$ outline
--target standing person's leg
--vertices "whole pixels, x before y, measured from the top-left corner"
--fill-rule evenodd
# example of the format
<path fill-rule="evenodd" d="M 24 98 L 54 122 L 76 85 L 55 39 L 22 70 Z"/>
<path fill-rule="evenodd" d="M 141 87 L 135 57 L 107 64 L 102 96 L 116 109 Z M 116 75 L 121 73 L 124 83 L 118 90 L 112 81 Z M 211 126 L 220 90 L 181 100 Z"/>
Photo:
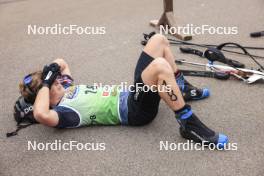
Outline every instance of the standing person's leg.
<path fill-rule="evenodd" d="M 197 142 L 207 141 L 210 143 L 218 144 L 222 148 L 228 141 L 228 137 L 220 133 L 216 133 L 201 122 L 198 118 L 193 112 L 190 106 L 185 104 L 181 93 L 178 86 L 175 81 L 173 69 L 169 63 L 163 58 L 157 58 L 151 62 L 144 70 L 141 75 L 142 80 L 144 84 L 149 86 L 156 85 L 160 87 L 165 86 L 170 86 L 171 90 L 168 92 L 159 92 L 160 96 L 175 113 L 177 120 L 181 126 L 181 135 L 185 138 L 193 140 Z"/>
<path fill-rule="evenodd" d="M 160 57 L 165 58 L 172 68 L 178 85 L 179 86 L 182 93 L 185 101 L 194 100 L 198 100 L 206 98 L 210 95 L 209 90 L 205 88 L 204 89 L 200 89 L 192 85 L 184 78 L 182 73 L 178 71 L 177 66 L 175 62 L 175 59 L 172 52 L 170 47 L 169 42 L 166 37 L 160 34 L 156 34 L 150 38 L 147 44 L 144 49 L 144 52 L 149 55 L 153 58 L 158 58 Z"/>

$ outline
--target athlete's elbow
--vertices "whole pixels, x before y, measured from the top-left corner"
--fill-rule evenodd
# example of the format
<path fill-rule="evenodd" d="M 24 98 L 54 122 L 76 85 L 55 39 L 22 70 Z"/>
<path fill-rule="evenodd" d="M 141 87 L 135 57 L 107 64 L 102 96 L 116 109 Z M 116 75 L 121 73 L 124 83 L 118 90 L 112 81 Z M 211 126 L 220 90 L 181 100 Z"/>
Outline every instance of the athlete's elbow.
<path fill-rule="evenodd" d="M 62 58 L 58 58 L 53 61 L 53 62 L 57 63 L 61 68 L 62 70 L 68 67 L 68 65 L 66 61 Z"/>
<path fill-rule="evenodd" d="M 34 110 L 33 113 L 35 119 L 40 122 L 45 121 L 47 118 L 48 120 L 48 115 L 44 112 L 40 110 Z"/>

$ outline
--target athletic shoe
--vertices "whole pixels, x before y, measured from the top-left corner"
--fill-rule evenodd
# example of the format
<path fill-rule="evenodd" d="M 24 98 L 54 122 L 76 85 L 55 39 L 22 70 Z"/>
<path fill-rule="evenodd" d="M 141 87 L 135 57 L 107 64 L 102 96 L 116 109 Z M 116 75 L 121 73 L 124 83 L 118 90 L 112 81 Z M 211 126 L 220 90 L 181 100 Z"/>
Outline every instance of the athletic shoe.
<path fill-rule="evenodd" d="M 185 101 L 198 100 L 200 100 L 206 98 L 210 96 L 210 92 L 209 89 L 205 88 L 204 89 L 200 89 L 194 86 L 187 81 L 184 77 L 183 73 L 181 72 L 176 72 L 175 75 L 176 81 L 180 89 L 182 94 Z"/>
<path fill-rule="evenodd" d="M 205 125 L 197 118 L 195 114 L 191 114 L 193 115 L 186 119 L 177 119 L 181 126 L 180 129 L 180 133 L 182 137 L 189 140 L 193 140 L 194 142 L 201 143 L 205 143 L 203 144 L 208 145 L 211 143 L 215 144 L 218 147 L 216 148 L 222 149 L 228 142 L 228 137 L 225 135 L 221 133 L 217 133 L 210 129 Z"/>
<path fill-rule="evenodd" d="M 183 97 L 185 101 L 198 100 L 204 99 L 210 96 L 210 92 L 209 89 L 206 88 L 200 89 L 196 87 L 195 87 L 185 80 L 185 83 L 184 88 L 182 92 Z"/>

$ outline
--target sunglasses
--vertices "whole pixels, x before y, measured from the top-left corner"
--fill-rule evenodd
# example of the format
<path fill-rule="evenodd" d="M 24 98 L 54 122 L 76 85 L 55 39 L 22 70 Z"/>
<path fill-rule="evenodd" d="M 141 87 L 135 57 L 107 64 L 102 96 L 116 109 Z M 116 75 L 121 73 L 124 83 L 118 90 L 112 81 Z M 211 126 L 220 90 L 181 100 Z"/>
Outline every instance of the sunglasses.
<path fill-rule="evenodd" d="M 29 86 L 32 82 L 32 75 L 30 74 L 26 76 L 25 76 L 23 80 L 24 85 Z"/>
<path fill-rule="evenodd" d="M 33 104 L 35 100 L 36 94 L 32 89 L 31 86 L 31 82 L 32 84 L 33 79 L 31 74 L 30 74 L 26 76 L 25 76 L 23 80 L 23 85 L 24 83 L 25 88 L 27 88 L 30 95 L 31 96 L 27 97 L 28 98 L 24 100 L 27 102 L 29 102 Z"/>
<path fill-rule="evenodd" d="M 31 74 L 30 74 L 26 76 L 25 76 L 23 80 L 24 85 L 32 92 L 33 92 L 31 88 L 30 87 L 31 84 L 33 79 Z M 63 77 L 60 75 L 58 75 L 56 79 L 58 81 L 61 83 L 63 82 Z"/>

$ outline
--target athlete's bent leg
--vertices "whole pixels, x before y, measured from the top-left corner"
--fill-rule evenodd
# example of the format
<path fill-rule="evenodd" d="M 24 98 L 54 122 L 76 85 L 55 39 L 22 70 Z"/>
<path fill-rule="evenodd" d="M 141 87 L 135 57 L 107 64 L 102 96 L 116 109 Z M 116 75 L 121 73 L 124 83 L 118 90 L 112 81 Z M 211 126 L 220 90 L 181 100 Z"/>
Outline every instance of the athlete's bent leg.
<path fill-rule="evenodd" d="M 167 60 L 173 70 L 177 83 L 183 95 L 185 101 L 194 100 L 198 100 L 203 99 L 209 97 L 210 94 L 208 89 L 204 88 L 205 89 L 199 89 L 190 84 L 185 78 L 184 78 L 182 73 L 178 71 L 175 61 L 169 42 L 166 37 L 160 34 L 156 34 L 150 38 L 147 44 L 144 49 L 144 52 L 151 56 L 153 58 L 159 58 L 161 57 Z"/>
<path fill-rule="evenodd" d="M 185 103 L 180 91 L 180 90 L 175 80 L 173 72 L 173 69 L 169 63 L 163 58 L 156 58 L 142 73 L 141 77 L 145 85 L 150 85 L 148 86 L 155 85 L 160 86 L 160 90 L 163 86 L 170 86 L 171 90 L 171 92 L 159 92 L 160 97 L 164 100 L 173 111 L 176 111 L 180 109 L 185 106 Z"/>
<path fill-rule="evenodd" d="M 144 84 L 150 86 L 155 85 L 160 87 L 165 86 L 169 86 L 170 90 L 167 92 L 163 91 L 163 92 L 159 91 L 160 96 L 166 103 L 175 113 L 177 120 L 181 126 L 180 129 L 181 135 L 185 138 L 193 140 L 196 142 L 215 143 L 219 148 L 223 148 L 228 141 L 227 136 L 215 132 L 202 123 L 198 118 L 192 111 L 191 107 L 185 103 L 179 88 L 175 81 L 173 69 L 169 63 L 163 58 L 157 58 L 150 63 L 142 73 L 141 76 Z"/>
<path fill-rule="evenodd" d="M 169 42 L 166 37 L 160 34 L 156 34 L 150 38 L 147 44 L 144 48 L 143 51 L 149 55 L 153 58 L 159 58 L 161 57 L 166 59 L 169 64 L 170 64 L 173 69 L 174 72 L 177 72 L 177 66 L 175 62 L 175 60 L 170 47 Z"/>

